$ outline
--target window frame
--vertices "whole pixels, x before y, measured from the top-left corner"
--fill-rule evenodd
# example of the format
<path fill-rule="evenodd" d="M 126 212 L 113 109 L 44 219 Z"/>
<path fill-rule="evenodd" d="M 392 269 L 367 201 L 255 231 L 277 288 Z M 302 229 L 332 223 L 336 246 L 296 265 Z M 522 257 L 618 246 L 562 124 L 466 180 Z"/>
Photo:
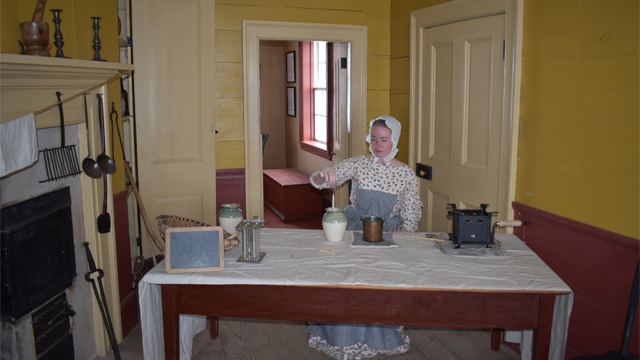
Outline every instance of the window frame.
<path fill-rule="evenodd" d="M 327 124 L 326 128 L 327 132 L 327 142 L 323 143 L 315 141 L 314 131 L 315 127 L 313 115 L 314 114 L 313 99 L 313 41 L 299 42 L 300 79 L 300 86 L 301 90 L 300 99 L 300 129 L 299 142 L 302 150 L 306 151 L 331 161 L 334 155 L 333 150 L 334 135 L 333 137 L 334 119 L 334 84 L 333 43 L 326 42 L 327 50 Z"/>

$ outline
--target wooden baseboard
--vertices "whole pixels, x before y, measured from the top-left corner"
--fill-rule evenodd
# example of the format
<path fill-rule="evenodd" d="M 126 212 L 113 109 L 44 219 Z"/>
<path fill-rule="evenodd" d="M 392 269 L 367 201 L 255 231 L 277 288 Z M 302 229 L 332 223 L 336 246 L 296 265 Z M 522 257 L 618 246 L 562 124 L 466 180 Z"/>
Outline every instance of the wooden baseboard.
<path fill-rule="evenodd" d="M 113 228 L 116 238 L 116 247 L 118 270 L 118 277 L 120 298 L 121 316 L 122 332 L 124 338 L 139 323 L 137 303 L 137 296 L 133 289 L 131 261 L 132 256 L 131 251 L 129 231 L 129 223 L 127 199 L 129 192 L 126 190 L 114 195 L 114 224 Z"/>
<path fill-rule="evenodd" d="M 519 203 L 514 202 L 515 218 L 532 223 L 515 229 L 514 233 L 518 236 L 550 266 L 571 288 L 574 293 L 574 302 L 570 320 L 566 358 L 578 356 L 602 354 L 620 349 L 631 289 L 640 251 L 640 241 Z M 639 316 L 635 316 L 628 350 L 632 353 L 639 353 Z"/>

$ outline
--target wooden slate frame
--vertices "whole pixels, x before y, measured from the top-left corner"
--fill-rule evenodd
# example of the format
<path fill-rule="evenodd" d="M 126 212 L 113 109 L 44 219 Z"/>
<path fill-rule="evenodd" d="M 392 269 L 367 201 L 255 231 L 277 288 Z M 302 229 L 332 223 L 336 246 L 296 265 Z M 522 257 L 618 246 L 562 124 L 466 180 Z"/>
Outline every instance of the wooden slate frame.
<path fill-rule="evenodd" d="M 183 273 L 206 272 L 222 271 L 224 267 L 224 243 L 223 228 L 219 226 L 208 226 L 204 227 L 186 227 L 170 228 L 166 230 L 166 254 L 165 264 L 167 273 Z"/>

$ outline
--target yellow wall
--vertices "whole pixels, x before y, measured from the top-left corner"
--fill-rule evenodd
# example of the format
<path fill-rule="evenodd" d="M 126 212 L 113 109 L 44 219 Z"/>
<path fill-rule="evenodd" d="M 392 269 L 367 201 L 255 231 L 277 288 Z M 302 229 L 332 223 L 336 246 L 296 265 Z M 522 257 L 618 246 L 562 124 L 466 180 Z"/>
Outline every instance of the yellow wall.
<path fill-rule="evenodd" d="M 578 1 L 524 0 L 524 17 L 520 128 L 516 188 L 516 201 L 536 208 L 633 238 L 640 238 L 639 109 L 639 2 L 635 0 L 604 1 L 594 0 Z M 408 119 L 409 91 L 409 15 L 411 11 L 435 5 L 445 1 L 395 0 L 391 2 L 391 114 Z"/>
<path fill-rule="evenodd" d="M 216 126 L 219 131 L 216 140 L 216 161 L 218 169 L 244 168 L 244 145 L 242 37 L 242 20 L 297 22 L 335 24 L 362 25 L 368 26 L 367 89 L 367 118 L 389 113 L 390 75 L 390 30 L 389 26 L 390 8 L 390 0 L 300 0 L 295 2 L 288 0 L 232 0 L 216 3 L 216 29 L 215 88 Z"/>
<path fill-rule="evenodd" d="M 525 1 L 521 108 L 516 201 L 566 217 L 632 237 L 639 238 L 640 215 L 639 210 L 639 87 L 639 4 L 637 0 L 603 1 Z"/>
<path fill-rule="evenodd" d="M 100 57 L 110 62 L 119 63 L 118 17 L 117 10 L 117 0 L 47 0 L 42 20 L 49 23 L 50 49 L 51 56 L 55 56 L 57 48 L 54 44 L 55 25 L 53 21 L 52 9 L 62 9 L 60 26 L 64 44 L 62 48 L 64 55 L 73 59 L 90 60 L 94 58 L 93 40 L 94 36 L 93 21 L 90 17 L 97 16 L 101 17 L 99 35 L 101 43 Z M 0 5 L 1 32 L 0 39 L 0 52 L 18 54 L 22 51 L 17 41 L 21 40 L 20 23 L 32 20 L 38 0 L 1 0 Z M 116 137 L 114 158 L 118 169 L 117 173 L 113 175 L 113 184 L 114 194 L 126 189 L 124 170 L 122 163 L 122 153 L 117 143 L 117 134 Z M 105 99 L 105 103 L 109 104 L 113 101 L 118 112 L 118 119 L 122 118 L 120 112 L 120 84 L 116 81 L 108 86 L 109 99 Z M 87 154 L 79 154 L 83 159 Z M 109 121 L 107 112 L 105 120 Z"/>
<path fill-rule="evenodd" d="M 619 0 L 611 2 L 596 0 L 569 1 L 525 0 L 520 128 L 516 190 L 516 201 L 556 214 L 634 238 L 640 238 L 639 107 L 639 6 L 637 0 Z M 407 130 L 409 111 L 409 12 L 446 2 L 442 0 L 335 0 L 318 2 L 314 0 L 231 0 L 216 4 L 216 85 L 217 161 L 219 169 L 244 167 L 242 48 L 242 20 L 253 20 L 348 24 L 368 26 L 368 118 L 389 113 L 399 119 Z M 53 29 L 50 9 L 61 8 L 65 55 L 89 60 L 93 55 L 91 17 L 98 13 L 101 18 L 102 57 L 113 62 L 118 62 L 117 0 L 48 0 L 45 18 Z M 30 20 L 37 1 L 1 0 L 1 52 L 18 53 L 19 22 Z M 398 159 L 408 160 L 407 132 L 402 135 Z M 124 188 L 124 176 L 114 177 L 114 187 Z M 110 94 L 119 94 L 119 87 L 114 83 L 109 88 Z M 116 161 L 122 158 L 116 151 Z"/>

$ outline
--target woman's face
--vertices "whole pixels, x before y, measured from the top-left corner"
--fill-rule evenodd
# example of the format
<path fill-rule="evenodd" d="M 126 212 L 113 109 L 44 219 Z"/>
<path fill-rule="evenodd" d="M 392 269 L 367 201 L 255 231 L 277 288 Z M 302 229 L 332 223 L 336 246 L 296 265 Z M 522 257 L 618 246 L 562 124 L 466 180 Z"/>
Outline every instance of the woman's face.
<path fill-rule="evenodd" d="M 371 133 L 371 147 L 373 151 L 375 156 L 379 158 L 383 158 L 387 156 L 391 151 L 393 147 L 392 142 L 392 134 L 391 130 L 383 126 L 373 126 Z"/>

